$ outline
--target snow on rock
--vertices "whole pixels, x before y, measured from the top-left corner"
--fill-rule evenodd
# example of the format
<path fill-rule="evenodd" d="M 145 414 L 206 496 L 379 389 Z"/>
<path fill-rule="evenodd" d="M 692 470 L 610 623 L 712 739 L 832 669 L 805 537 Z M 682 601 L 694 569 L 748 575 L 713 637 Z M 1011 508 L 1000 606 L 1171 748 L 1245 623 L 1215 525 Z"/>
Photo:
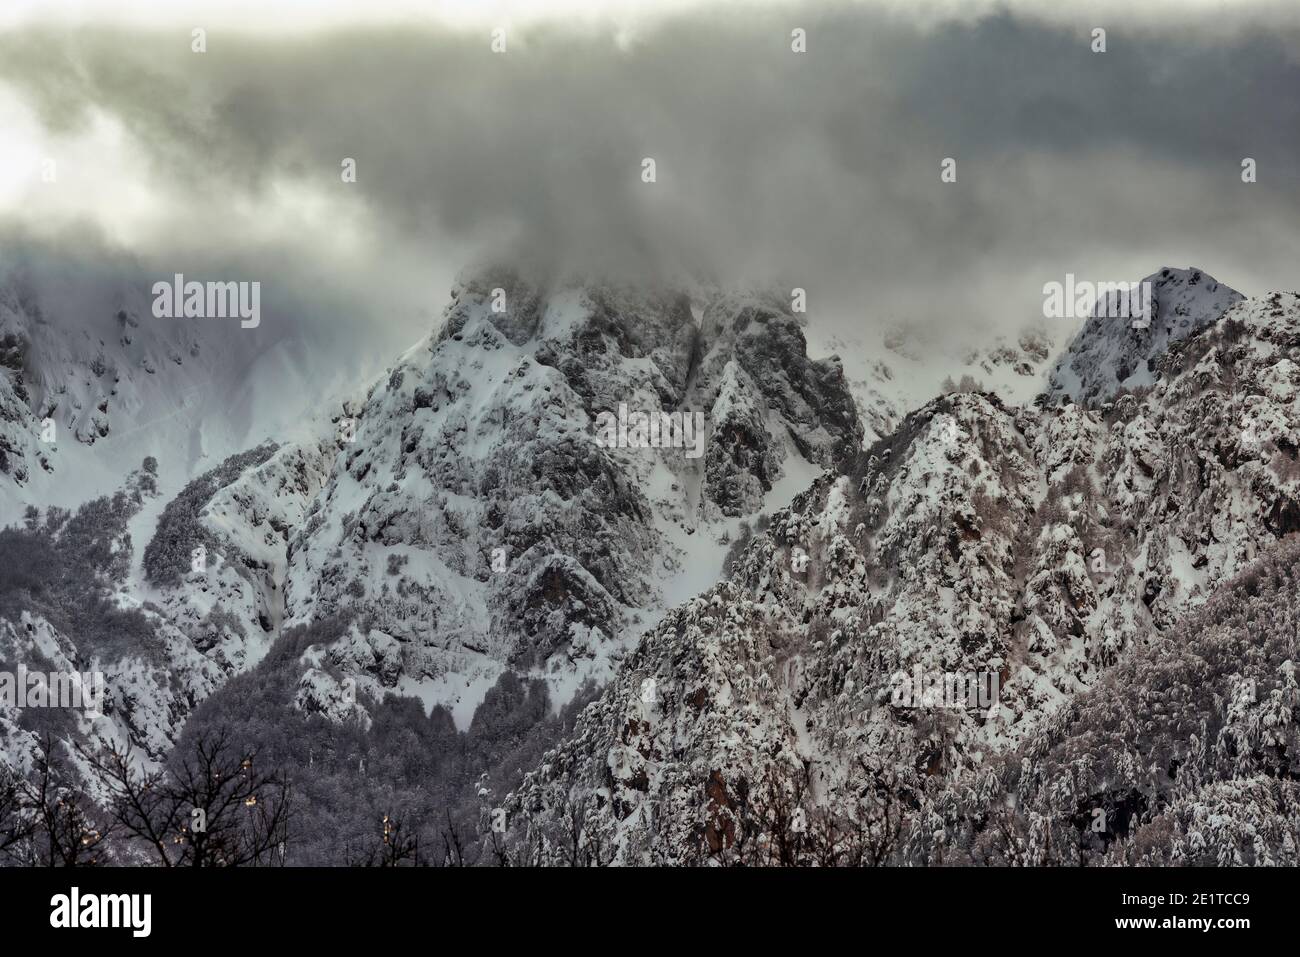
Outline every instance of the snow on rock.
<path fill-rule="evenodd" d="M 1094 314 L 1085 324 L 1052 369 L 1046 394 L 1055 401 L 1064 398 L 1091 404 L 1108 399 L 1122 389 L 1133 389 L 1154 384 L 1156 376 L 1155 359 L 1176 343 L 1216 320 L 1244 297 L 1197 268 L 1181 269 L 1167 267 L 1141 281 L 1151 284 L 1152 315 L 1148 321 Z M 1095 313 L 1106 313 L 1105 301 L 1096 303 Z"/>
<path fill-rule="evenodd" d="M 618 863 L 775 860 L 788 852 L 775 819 L 797 805 L 801 815 L 878 838 L 913 803 L 950 781 L 979 780 L 981 766 L 1032 738 L 1049 719 L 1124 659 L 1153 643 L 1282 537 L 1300 529 L 1300 424 L 1295 359 L 1300 350 L 1300 295 L 1283 293 L 1237 302 L 1218 320 L 1174 337 L 1168 352 L 1153 357 L 1153 387 L 1092 408 L 1043 402 L 1012 408 L 992 394 L 956 393 L 931 401 L 862 453 L 840 476 L 825 474 L 748 545 L 732 577 L 669 613 L 626 658 L 610 689 L 585 711 L 576 729 L 504 803 L 517 847 L 544 861 L 566 859 L 560 832 L 580 815 L 589 859 Z M 899 706 L 898 680 L 920 674 L 996 677 L 997 700 L 949 708 Z M 654 700 L 644 700 L 647 678 L 653 678 Z"/>
<path fill-rule="evenodd" d="M 337 449 L 332 439 L 266 448 L 253 461 L 214 482 L 208 498 L 192 503 L 202 535 L 183 542 L 168 561 L 181 566 L 177 576 L 160 585 L 156 582 L 143 584 L 142 599 L 149 602 L 200 651 L 216 662 L 228 676 L 245 671 L 259 662 L 280 632 L 289 535 L 299 524 L 322 485 Z M 192 547 L 202 544 L 207 550 L 202 570 L 193 569 Z"/>
<path fill-rule="evenodd" d="M 124 261 L 112 270 L 20 248 L 0 249 L 0 519 L 13 519 L 26 505 L 72 507 L 120 488 L 124 477 L 148 456 L 157 460 L 157 484 L 167 498 L 214 464 L 273 435 L 280 442 L 304 440 L 316 432 L 320 411 L 329 407 L 333 387 L 329 351 L 281 323 L 267 321 L 255 329 L 242 329 L 238 320 L 154 317 L 152 281 L 174 277 L 140 275 L 137 264 Z"/>
<path fill-rule="evenodd" d="M 984 336 L 978 328 L 956 327 L 951 322 L 940 328 L 889 323 L 882 326 L 868 324 L 854 333 L 832 333 L 813 320 L 807 331 L 811 354 L 834 353 L 844 369 L 864 431 L 865 445 L 891 433 L 905 417 L 937 395 L 960 390 L 990 391 L 1006 402 L 1019 403 L 1030 400 L 1043 390 L 1051 359 L 1064 335 L 1064 327 L 1038 319 L 1029 323 L 1016 335 L 990 333 Z"/>
<path fill-rule="evenodd" d="M 86 528 L 110 529 L 119 536 L 111 546 L 122 562 L 117 575 L 99 585 L 107 607 L 94 613 L 131 615 L 98 634 L 96 618 L 78 617 L 79 609 L 59 608 L 72 630 L 67 632 L 39 615 L 24 610 L 16 619 L 0 612 L 0 661 L 39 670 L 104 674 L 106 695 L 102 716 L 76 717 L 68 738 L 95 747 L 101 739 L 131 747 L 139 761 L 162 762 L 192 710 L 233 676 L 255 666 L 278 635 L 288 529 L 297 523 L 323 480 L 333 448 L 333 442 L 263 448 L 233 458 L 191 483 L 162 510 L 163 520 L 146 546 L 144 567 L 132 563 L 131 531 L 139 531 L 134 517 L 160 501 L 155 473 L 145 467 L 130 474 L 114 506 L 91 505 L 92 513 L 118 514 L 119 527 L 104 519 L 91 519 Z M 25 761 L 36 741 L 35 725 L 7 714 L 6 753 L 10 763 Z M 199 568 L 191 553 L 198 544 L 207 552 Z M 98 571 L 87 565 L 79 575 L 91 579 Z"/>
<path fill-rule="evenodd" d="M 460 280 L 439 330 L 407 352 L 357 405 L 355 434 L 290 543 L 285 609 L 288 624 L 346 611 L 356 616 L 353 645 L 378 630 L 396 643 L 402 690 L 466 715 L 503 666 L 546 678 L 557 703 L 565 701 L 584 679 L 606 680 L 637 627 L 652 623 L 673 596 L 717 578 L 728 541 L 741 518 L 785 503 L 790 475 L 800 484 L 860 444 L 860 431 L 838 362 L 809 360 L 800 325 L 778 298 L 715 294 L 694 302 L 688 293 L 568 280 L 539 280 L 491 267 Z M 601 417 L 619 414 L 702 419 L 701 446 L 628 447 L 606 441 Z M 368 663 L 348 659 L 340 664 L 363 681 L 376 680 Z"/>

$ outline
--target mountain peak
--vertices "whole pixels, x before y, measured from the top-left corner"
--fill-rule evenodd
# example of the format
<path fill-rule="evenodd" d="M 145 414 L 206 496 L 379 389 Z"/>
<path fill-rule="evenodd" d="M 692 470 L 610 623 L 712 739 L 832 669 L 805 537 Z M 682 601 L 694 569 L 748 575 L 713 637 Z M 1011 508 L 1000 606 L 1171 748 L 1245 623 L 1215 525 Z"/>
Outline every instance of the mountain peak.
<path fill-rule="evenodd" d="M 1115 293 L 1099 296 L 1092 316 L 1085 323 L 1051 371 L 1045 395 L 1056 402 L 1066 399 L 1086 403 L 1103 402 L 1122 390 L 1153 385 L 1156 380 L 1156 359 L 1174 343 L 1215 321 L 1245 296 L 1198 268 L 1165 267 L 1141 280 L 1138 289 L 1150 285 L 1150 317 L 1131 318 L 1130 311 L 1107 308 L 1116 304 Z"/>
<path fill-rule="evenodd" d="M 544 674 L 561 703 L 586 679 L 606 680 L 640 622 L 719 576 L 729 543 L 745 519 L 780 507 L 839 456 L 858 447 L 862 433 L 838 362 L 808 359 L 802 328 L 786 302 L 717 293 L 704 300 L 671 285 L 568 276 L 489 266 L 461 273 L 440 329 L 411 351 L 372 388 L 357 418 L 355 435 L 322 488 L 311 522 L 291 542 L 285 620 L 304 622 L 348 608 L 364 610 L 369 622 L 331 652 L 331 661 L 376 695 L 400 687 L 447 705 L 464 722 L 503 668 L 533 669 Z M 326 684 L 316 676 L 303 687 L 305 706 L 327 712 L 311 695 Z"/>

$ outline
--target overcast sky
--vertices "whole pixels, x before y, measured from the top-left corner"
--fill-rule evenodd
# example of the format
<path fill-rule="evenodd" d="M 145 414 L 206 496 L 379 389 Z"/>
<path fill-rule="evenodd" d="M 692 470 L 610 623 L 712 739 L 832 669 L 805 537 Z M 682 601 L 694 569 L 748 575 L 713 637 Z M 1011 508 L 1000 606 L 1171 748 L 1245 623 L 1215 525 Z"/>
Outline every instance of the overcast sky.
<path fill-rule="evenodd" d="M 768 281 L 807 288 L 811 317 L 845 326 L 887 320 L 1015 327 L 1041 313 L 1042 285 L 1071 271 L 1081 278 L 1134 280 L 1164 265 L 1198 265 L 1247 294 L 1300 286 L 1300 3 L 1160 3 L 1032 3 L 653 3 L 329 0 L 322 2 L 6 0 L 0 19 L 0 229 L 5 248 L 25 244 L 61 255 L 129 256 L 145 276 L 183 271 L 207 278 L 260 279 L 296 318 L 316 322 L 342 349 L 392 350 L 420 335 L 443 309 L 452 277 L 464 264 L 503 249 L 523 248 L 586 270 L 692 271 L 724 281 Z M 1107 53 L 1091 52 L 1091 28 L 1107 29 Z M 1241 182 L 1242 158 L 1258 161 L 1258 183 Z M 192 28 L 207 30 L 207 53 L 191 53 Z M 342 158 L 356 158 L 358 182 L 341 182 Z M 505 27 L 507 52 L 492 53 L 490 29 Z M 939 181 L 944 157 L 957 159 L 957 182 Z M 656 159 L 657 183 L 641 182 L 642 158 Z M 41 159 L 57 160 L 57 182 L 41 182 Z M 793 28 L 807 30 L 807 53 L 790 51 Z"/>

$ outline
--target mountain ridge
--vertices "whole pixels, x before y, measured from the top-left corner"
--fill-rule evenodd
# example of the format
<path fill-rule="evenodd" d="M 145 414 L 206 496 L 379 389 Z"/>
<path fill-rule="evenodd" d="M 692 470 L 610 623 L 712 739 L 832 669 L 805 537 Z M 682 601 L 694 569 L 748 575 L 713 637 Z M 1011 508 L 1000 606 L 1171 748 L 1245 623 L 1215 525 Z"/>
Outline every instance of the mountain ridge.
<path fill-rule="evenodd" d="M 1275 540 L 1300 528 L 1292 519 L 1300 488 L 1294 444 L 1300 420 L 1293 350 L 1300 344 L 1300 295 L 1280 294 L 1237 302 L 1222 318 L 1183 337 L 1158 362 L 1160 376 L 1150 388 L 1118 395 L 1104 410 L 1046 402 L 1010 409 L 993 395 L 957 394 L 934 400 L 869 450 L 846 475 L 822 477 L 748 547 L 736 574 L 675 611 L 640 643 L 614 686 L 584 712 L 571 739 L 550 752 L 504 805 L 518 852 L 549 861 L 559 834 L 581 811 L 593 853 L 604 863 L 705 863 L 765 858 L 791 837 L 772 816 L 815 818 L 874 840 L 934 794 L 934 784 L 976 773 L 982 762 L 1032 736 L 1045 718 L 1087 689 L 1152 635 L 1168 633 L 1188 610 L 1206 601 L 1214 583 L 1241 573 Z M 996 673 L 1003 693 L 988 712 L 892 707 L 890 681 L 919 664 L 927 674 Z M 639 690 L 651 678 L 657 697 L 648 703 Z M 862 795 L 890 795 L 863 805 Z"/>

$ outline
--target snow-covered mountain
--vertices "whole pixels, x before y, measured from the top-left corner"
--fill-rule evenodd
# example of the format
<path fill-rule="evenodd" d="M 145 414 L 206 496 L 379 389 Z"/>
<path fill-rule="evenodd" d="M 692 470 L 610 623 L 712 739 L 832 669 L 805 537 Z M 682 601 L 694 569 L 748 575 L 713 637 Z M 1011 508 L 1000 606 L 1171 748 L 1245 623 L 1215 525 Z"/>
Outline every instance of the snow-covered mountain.
<path fill-rule="evenodd" d="M 502 803 L 510 826 L 499 852 L 530 862 L 916 863 L 1056 860 L 1045 849 L 1099 809 L 1125 825 L 1079 853 L 1120 863 L 1144 859 L 1127 835 L 1182 827 L 1184 859 L 1200 859 L 1201 808 L 1251 803 L 1275 835 L 1295 797 L 1262 784 L 1297 718 L 1280 645 L 1252 673 L 1258 697 L 1237 699 L 1237 675 L 1214 673 L 1215 700 L 1187 704 L 1206 724 L 1176 761 L 1198 769 L 1191 792 L 1133 770 L 1145 744 L 1104 772 L 1078 766 L 1094 722 L 1136 721 L 1144 691 L 1111 683 L 1189 663 L 1168 657 L 1172 635 L 1229 656 L 1222 636 L 1197 616 L 1228 601 L 1300 524 L 1300 295 L 1243 299 L 1196 269 L 1153 274 L 1154 323 L 1134 330 L 1094 316 L 1052 364 L 1061 328 L 1035 324 L 1013 339 L 965 348 L 892 329 L 841 357 L 812 358 L 848 343 L 807 327 L 782 295 L 632 286 L 487 267 L 465 274 L 436 328 L 349 400 L 320 396 L 314 416 L 260 438 L 272 415 L 232 415 L 211 400 L 260 372 L 234 344 L 192 325 L 143 322 L 129 289 L 80 326 L 73 305 L 10 282 L 0 303 L 0 434 L 7 565 L 0 595 L 0 661 L 106 673 L 105 712 L 55 724 L 68 740 L 130 742 L 143 762 L 160 764 L 204 701 L 228 699 L 263 660 L 275 664 L 267 713 L 300 717 L 307 734 L 367 736 L 386 696 L 410 697 L 451 738 L 512 695 L 501 676 L 540 679 L 553 709 L 607 688 L 508 799 L 483 786 L 484 812 Z M 46 725 L 30 709 L 0 710 L 0 756 L 24 770 Z M 1075 775 L 1069 794 L 1018 768 L 1044 756 Z M 1250 741 L 1257 760 L 1205 758 L 1237 741 Z M 934 699 L 953 680 L 973 696 Z M 312 395 L 289 373 L 274 388 Z M 55 419 L 58 443 L 43 441 L 44 418 Z"/>
<path fill-rule="evenodd" d="M 704 296 L 601 285 L 528 281 L 505 270 L 468 278 L 459 286 L 439 328 L 305 439 L 255 445 L 198 472 L 188 460 L 164 481 L 158 462 L 177 458 L 153 425 L 130 433 L 101 470 L 122 469 L 114 484 L 83 474 L 81 499 L 122 492 L 86 506 L 84 517 L 121 557 L 91 577 L 149 641 L 105 654 L 72 640 L 78 623 L 32 606 L 11 636 L 3 657 L 19 659 L 33 629 L 66 646 L 65 664 L 115 668 L 104 719 L 83 734 L 134 743 L 148 759 L 160 760 L 194 708 L 232 676 L 256 666 L 285 627 L 342 614 L 353 623 L 344 640 L 304 654 L 296 707 L 338 720 L 365 715 L 364 697 L 398 693 L 449 706 L 463 724 L 504 670 L 543 676 L 558 707 L 587 679 L 606 681 L 627 644 L 667 608 L 718 577 L 733 542 L 861 443 L 861 432 L 837 362 L 808 360 L 800 325 L 777 298 L 712 292 Z M 47 527 L 49 485 L 14 477 L 13 523 L 33 501 L 41 508 L 33 535 L 59 541 L 60 529 Z M 22 364 L 7 381 L 17 394 L 34 369 L 59 367 L 32 335 L 25 335 Z M 601 447 L 597 421 L 622 411 L 633 419 L 632 442 Z M 112 419 L 75 446 L 86 456 L 116 440 Z M 658 446 L 637 447 L 636 414 L 654 412 Z M 121 382 L 162 374 L 141 367 L 102 373 Z M 44 410 L 28 395 L 18 426 L 26 435 L 36 412 Z M 119 363 L 137 340 L 125 335 L 109 353 Z M 676 437 L 658 427 L 665 412 L 683 426 Z"/>
<path fill-rule="evenodd" d="M 309 396 L 293 342 L 271 341 L 229 319 L 159 319 L 153 315 L 149 284 L 124 267 L 129 280 L 78 264 L 7 255 L 0 279 L 0 526 L 27 526 L 27 539 L 13 538 L 8 561 L 56 559 L 41 579 L 13 582 L 12 611 L 0 625 L 0 658 L 11 664 L 36 658 L 57 670 L 101 670 L 108 677 L 105 713 L 81 728 L 82 737 L 132 742 L 150 761 L 164 758 L 190 711 L 230 677 L 256 663 L 279 634 L 286 536 L 319 486 L 333 448 L 332 433 L 318 439 L 330 395 Z M 10 740 L 16 742 L 19 714 L 0 716 Z M 80 557 L 90 540 L 111 554 Z M 290 441 L 282 448 L 262 441 L 270 434 Z M 14 745 L 7 754 L 21 758 L 30 750 Z M 202 544 L 207 553 L 199 564 L 191 551 Z"/>
<path fill-rule="evenodd" d="M 285 621 L 298 623 L 343 612 L 356 616 L 350 638 L 328 650 L 332 678 L 318 661 L 306 662 L 299 706 L 334 714 L 347 677 L 378 697 L 391 689 L 450 706 L 462 725 L 506 667 L 547 679 L 555 703 L 565 703 L 584 680 L 608 681 L 624 648 L 666 608 L 718 578 L 729 546 L 758 514 L 775 510 L 861 442 L 861 431 L 838 362 L 809 360 L 801 327 L 781 299 L 716 293 L 695 300 L 686 292 L 528 279 L 506 269 L 485 269 L 460 282 L 440 328 L 409 351 L 367 395 L 345 427 L 355 432 L 290 546 Z M 679 447 L 613 447 L 602 439 L 601 418 L 646 415 L 690 416 L 700 429 Z"/>
<path fill-rule="evenodd" d="M 1140 281 L 1151 289 L 1151 314 L 1136 320 L 1128 316 L 1115 317 L 1115 295 L 1100 298 L 1091 316 L 1050 372 L 1049 395 L 1055 399 L 1065 398 L 1086 403 L 1105 401 L 1122 389 L 1136 389 L 1153 385 L 1156 374 L 1156 359 L 1174 344 L 1219 318 L 1244 296 L 1196 268 L 1180 269 L 1166 267 Z"/>
<path fill-rule="evenodd" d="M 841 361 L 863 426 L 866 445 L 891 433 L 909 412 L 916 410 L 937 395 L 949 392 L 978 390 L 992 392 L 1007 402 L 1018 404 L 1030 400 L 1043 390 L 1052 360 L 1066 341 L 1067 326 L 1039 320 L 1027 323 L 1018 335 L 992 334 L 985 338 L 972 333 L 960 335 L 950 328 L 912 327 L 902 323 L 868 324 L 855 333 L 834 332 L 812 323 L 806 331 L 811 355 L 836 355 Z"/>
<path fill-rule="evenodd" d="M 1160 644 L 1223 583 L 1245 573 L 1285 535 L 1300 530 L 1300 294 L 1279 293 L 1235 303 L 1222 318 L 1170 338 L 1168 352 L 1153 357 L 1152 387 L 1096 408 L 1045 400 L 1014 408 L 991 394 L 956 393 L 931 401 L 839 474 L 824 474 L 749 545 L 731 577 L 676 608 L 629 655 L 611 688 L 583 714 L 576 730 L 505 803 L 515 853 L 524 861 L 557 862 L 574 856 L 560 836 L 579 822 L 586 862 L 939 862 L 946 837 L 973 841 L 982 824 L 950 820 L 952 796 L 983 787 L 1001 801 L 1003 778 L 982 779 L 980 771 L 1004 760 L 1018 766 L 1018 747 L 1039 747 L 1048 722 L 1140 649 Z M 947 708 L 915 686 L 963 682 L 994 692 L 989 701 L 964 695 Z M 1242 721 L 1262 721 L 1279 674 L 1264 678 Z M 1053 821 L 1040 826 L 1011 804 L 1028 846 L 1039 848 Z M 1090 807 L 1114 806 L 1122 795 L 1105 793 L 1091 806 L 1081 797 L 1067 812 L 1090 824 Z M 1154 797 L 1132 824 L 1153 820 L 1160 809 Z M 1087 354 L 1092 340 L 1083 336 L 1073 350 Z"/>
<path fill-rule="evenodd" d="M 156 482 L 167 496 L 230 455 L 273 437 L 281 442 L 321 431 L 316 411 L 332 399 L 319 371 L 325 357 L 306 354 L 304 339 L 284 338 L 267 328 L 243 329 L 237 319 L 156 318 L 149 279 L 130 270 L 130 280 L 73 263 L 51 263 L 7 256 L 0 260 L 0 515 L 15 516 L 27 505 L 69 507 L 116 490 L 146 456 L 157 460 Z"/>
<path fill-rule="evenodd" d="M 1026 322 L 1017 335 L 991 334 L 986 341 L 975 329 L 942 325 L 877 324 L 874 319 L 854 334 L 813 325 L 807 332 L 811 355 L 839 355 L 862 419 L 867 443 L 891 433 L 906 415 L 940 394 L 961 389 L 991 392 L 1009 404 L 1024 404 L 1044 392 L 1057 401 L 1100 402 L 1122 390 L 1151 386 L 1155 374 L 1154 359 L 1179 340 L 1216 319 L 1243 296 L 1200 270 L 1166 267 L 1140 281 L 1150 284 L 1152 309 L 1147 321 L 1106 317 L 1106 306 L 1115 304 L 1113 295 L 1098 300 L 1093 315 L 1083 321 L 1037 318 Z"/>
<path fill-rule="evenodd" d="M 52 508 L 29 514 L 24 530 L 5 531 L 5 559 L 23 567 L 10 569 L 0 614 L 0 662 L 51 672 L 101 673 L 106 677 L 102 714 L 77 716 L 68 729 L 72 741 L 129 744 L 143 761 L 163 761 L 193 709 L 232 677 L 256 665 L 279 635 L 287 535 L 319 488 L 333 447 L 323 444 L 279 447 L 268 444 L 232 458 L 194 480 L 162 509 L 152 462 L 128 476 L 120 492 L 88 501 L 74 511 Z M 40 712 L 0 709 L 0 734 L 6 763 L 25 767 L 42 728 L 30 721 Z M 157 516 L 157 525 L 139 549 L 141 517 Z"/>

